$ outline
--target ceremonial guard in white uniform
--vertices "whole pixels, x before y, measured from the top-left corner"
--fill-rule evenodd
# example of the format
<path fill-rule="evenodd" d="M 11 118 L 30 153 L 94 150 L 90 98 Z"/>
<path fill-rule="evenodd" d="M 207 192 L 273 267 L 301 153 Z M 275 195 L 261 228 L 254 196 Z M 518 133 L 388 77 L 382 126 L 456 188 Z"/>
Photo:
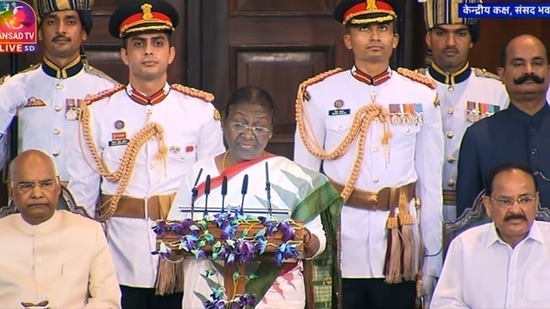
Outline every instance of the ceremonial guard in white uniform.
<path fill-rule="evenodd" d="M 459 3 L 465 2 L 472 3 L 482 2 L 479 0 L 428 0 L 424 4 L 426 25 L 427 29 L 426 42 L 432 52 L 430 65 L 426 68 L 418 71 L 435 80 L 437 85 L 436 89 L 440 99 L 445 146 L 443 176 L 442 180 L 444 207 L 444 218 L 449 221 L 461 214 L 456 212 L 456 187 L 458 154 L 462 137 L 467 127 L 479 120 L 490 116 L 504 108 L 508 105 L 508 97 L 504 86 L 497 75 L 488 72 L 483 69 L 473 68 L 469 65 L 468 58 L 469 51 L 479 36 L 479 21 L 475 19 L 462 18 L 458 17 Z"/>
<path fill-rule="evenodd" d="M 211 102 L 214 98 L 212 94 L 176 84 L 168 85 L 166 68 L 174 60 L 175 49 L 170 42 L 170 37 L 178 22 L 178 12 L 168 2 L 152 1 L 132 1 L 118 8 L 111 17 L 109 28 L 111 35 L 123 40 L 121 55 L 123 62 L 129 67 L 130 83 L 96 95 L 86 100 L 80 117 L 82 145 L 76 148 L 82 158 L 69 164 L 70 181 L 69 186 L 79 204 L 85 206 L 101 220 L 106 220 L 108 237 L 121 287 L 123 308 L 181 308 L 183 283 L 171 290 L 163 287 L 161 278 L 157 279 L 159 264 L 159 257 L 150 253 L 155 250 L 156 237 L 151 228 L 154 220 L 166 218 L 174 196 L 187 170 L 199 159 L 210 158 L 224 151 L 219 113 Z M 178 271 L 181 264 L 170 264 L 163 261 L 160 265 L 167 271 Z"/>
<path fill-rule="evenodd" d="M 73 147 L 77 137 L 78 124 L 77 119 L 79 100 L 83 99 L 89 94 L 94 94 L 113 87 L 118 83 L 102 72 L 88 65 L 79 55 L 82 42 L 86 40 L 92 28 L 92 17 L 89 9 L 94 1 L 83 1 L 40 0 L 34 2 L 40 24 L 38 37 L 44 50 L 43 62 L 11 77 L 6 76 L 0 80 L 0 133 L 2 137 L 0 155 L 4 167 L 9 155 L 6 147 L 8 138 L 5 134 L 14 116 L 18 116 L 18 152 L 30 149 L 40 149 L 53 156 L 62 181 L 69 181 L 66 166 L 68 159 L 68 150 Z"/>
<path fill-rule="evenodd" d="M 345 45 L 354 52 L 355 66 L 347 71 L 338 69 L 321 74 L 300 84 L 296 105 L 297 123 L 294 158 L 296 162 L 317 170 L 322 169 L 341 194 L 345 201 L 341 221 L 341 255 L 343 308 L 414 308 L 416 298 L 420 293 L 416 281 L 422 279 L 429 283 L 439 274 L 441 266 L 442 189 L 440 180 L 443 162 L 443 143 L 441 119 L 438 100 L 433 81 L 417 73 L 404 69 L 392 70 L 389 66 L 389 59 L 400 38 L 395 29 L 397 14 L 387 1 L 344 0 L 336 7 L 335 18 L 346 26 Z"/>

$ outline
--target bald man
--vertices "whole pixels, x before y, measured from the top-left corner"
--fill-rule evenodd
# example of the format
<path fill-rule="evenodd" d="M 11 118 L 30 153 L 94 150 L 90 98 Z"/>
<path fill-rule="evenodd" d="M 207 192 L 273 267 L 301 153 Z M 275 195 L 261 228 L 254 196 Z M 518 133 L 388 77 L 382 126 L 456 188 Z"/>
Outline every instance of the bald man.
<path fill-rule="evenodd" d="M 120 293 L 112 258 L 102 229 L 99 223 L 64 210 L 56 210 L 61 189 L 54 162 L 51 157 L 38 150 L 27 150 L 13 160 L 10 167 L 12 178 L 10 185 L 13 201 L 20 212 L 0 219 L 0 247 L 4 253 L 0 255 L 0 308 L 16 308 L 38 306 L 53 308 L 89 308 L 116 309 L 120 308 Z"/>
<path fill-rule="evenodd" d="M 548 55 L 547 50 L 541 40 L 531 35 L 521 35 L 514 38 L 506 44 L 502 51 L 501 58 L 501 67 L 497 72 L 505 85 L 511 101 L 509 108 L 490 117 L 476 123 L 467 129 L 462 142 L 459 157 L 457 187 L 457 214 L 461 214 L 466 207 L 470 207 L 483 187 L 483 181 L 492 167 L 502 163 L 509 163 L 522 164 L 531 168 L 534 172 L 537 188 L 540 193 L 540 202 L 543 207 L 550 207 L 550 164 L 548 160 L 550 155 L 550 107 L 546 102 L 546 95 L 549 85 L 548 75 L 549 71 Z"/>

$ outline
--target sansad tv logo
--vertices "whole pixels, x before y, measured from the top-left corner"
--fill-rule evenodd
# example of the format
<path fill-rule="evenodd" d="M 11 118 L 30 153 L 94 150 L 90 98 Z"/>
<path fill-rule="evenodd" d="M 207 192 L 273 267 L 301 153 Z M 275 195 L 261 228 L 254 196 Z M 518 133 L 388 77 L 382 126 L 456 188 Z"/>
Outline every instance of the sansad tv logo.
<path fill-rule="evenodd" d="M 0 53 L 16 53 L 33 52 L 37 51 L 37 40 L 36 36 L 37 30 L 37 22 L 35 13 L 31 6 L 22 1 L 8 1 L 0 0 Z"/>

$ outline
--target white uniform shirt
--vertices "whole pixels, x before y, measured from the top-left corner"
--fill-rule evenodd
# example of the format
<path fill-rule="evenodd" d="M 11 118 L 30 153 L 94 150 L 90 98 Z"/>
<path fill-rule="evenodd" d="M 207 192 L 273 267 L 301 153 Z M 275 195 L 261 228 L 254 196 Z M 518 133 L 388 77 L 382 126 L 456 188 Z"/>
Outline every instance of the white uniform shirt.
<path fill-rule="evenodd" d="M 467 116 L 468 110 L 468 102 L 472 102 L 498 106 L 500 110 L 506 108 L 509 100 L 504 85 L 498 80 L 491 78 L 476 75 L 475 70 L 480 70 L 471 68 L 472 72 L 469 78 L 462 82 L 455 84 L 450 89 L 448 84 L 437 81 L 437 89 L 441 105 L 443 132 L 445 136 L 445 157 L 443 175 L 443 188 L 446 190 L 455 190 L 457 171 L 457 162 L 461 139 L 467 127 L 475 123 L 468 120 Z M 431 77 L 428 71 L 427 76 Z"/>
<path fill-rule="evenodd" d="M 56 212 L 50 220 L 38 225 L 31 225 L 24 221 L 20 214 L 14 214 L 0 219 L 0 246 L 2 250 L 0 257 L 0 308 L 5 309 L 22 308 L 21 302 L 38 303 L 45 300 L 49 301 L 48 307 L 53 309 L 62 308 L 116 309 L 120 308 L 121 295 L 110 250 L 109 250 L 102 227 L 95 221 L 62 210 Z"/>
<path fill-rule="evenodd" d="M 138 198 L 175 193 L 188 169 L 199 159 L 212 157 L 224 151 L 220 122 L 214 118 L 217 112 L 212 104 L 201 99 L 189 96 L 170 88 L 168 83 L 163 90 L 169 94 L 160 103 L 153 105 L 142 105 L 132 100 L 127 93 L 132 91 L 130 86 L 90 105 L 91 119 L 91 132 L 95 140 L 95 145 L 105 165 L 110 172 L 117 171 L 127 145 L 115 145 L 114 140 L 132 139 L 146 124 L 156 122 L 164 128 L 164 141 L 168 151 L 165 163 L 157 160 L 158 140 L 153 138 L 146 142 L 139 151 L 131 178 L 123 195 Z M 135 219 L 115 217 L 108 221 L 108 238 L 113 254 L 119 280 L 122 285 L 149 288 L 153 287 L 157 275 L 158 256 L 150 254 L 155 250 L 155 234 L 151 231 L 152 221 L 145 219 Z M 91 169 L 86 160 L 93 162 L 85 145 L 81 146 L 77 145 L 75 159 L 68 163 L 68 171 L 70 176 L 69 189 L 73 193 L 78 204 L 86 207 L 90 214 L 94 214 L 100 191 L 104 194 L 114 195 L 120 183 L 113 183 L 101 178 L 96 172 L 97 168 Z M 86 159 L 82 158 L 82 146 L 86 151 Z"/>
<path fill-rule="evenodd" d="M 437 284 L 430 308 L 435 309 L 461 308 L 490 309 L 502 309 L 506 308 L 525 309 L 550 308 L 550 295 L 547 288 L 550 281 L 550 223 L 535 221 L 527 237 L 513 248 L 499 238 L 493 222 L 469 229 L 458 236 L 452 241 L 446 257 L 441 276 Z"/>
<path fill-rule="evenodd" d="M 384 126 L 378 119 L 372 123 L 367 133 L 364 157 L 355 187 L 364 190 L 376 192 L 385 187 L 398 187 L 417 181 L 417 196 L 423 201 L 421 210 L 423 239 L 426 246 L 427 254 L 435 255 L 424 262 L 424 274 L 434 276 L 439 273 L 441 265 L 440 251 L 442 238 L 441 234 L 442 214 L 441 175 L 443 156 L 443 139 L 441 133 L 441 116 L 438 107 L 433 105 L 437 94 L 426 86 L 405 77 L 393 71 L 389 80 L 377 86 L 370 86 L 354 78 L 349 70 L 333 75 L 307 88 L 311 100 L 304 103 L 314 136 L 323 145 L 325 150 L 331 151 L 342 141 L 349 130 L 355 113 L 362 106 L 371 103 L 371 97 L 375 96 L 374 101 L 389 110 L 389 104 L 399 104 L 420 103 L 423 111 L 423 125 L 389 125 L 392 136 L 387 155 L 381 140 L 384 133 Z M 386 223 L 389 211 L 369 211 L 345 206 L 342 211 L 341 222 L 342 247 L 341 258 L 342 274 L 344 278 L 383 278 L 387 239 Z M 298 163 L 319 171 L 322 163 L 324 173 L 334 181 L 345 184 L 352 169 L 357 154 L 357 140 L 355 140 L 344 155 L 337 159 L 322 162 L 308 152 L 297 131 L 295 139 L 294 160 Z M 350 109 L 350 114 L 329 115 L 339 104 L 338 100 L 343 101 L 340 110 Z M 410 213 L 416 218 L 414 208 L 411 202 Z"/>
<path fill-rule="evenodd" d="M 51 72 L 56 70 L 43 64 L 29 71 L 9 77 L 0 87 L 0 134 L 5 135 L 14 116 L 18 115 L 18 152 L 30 149 L 40 149 L 53 157 L 62 181 L 68 181 L 66 166 L 68 159 L 68 152 L 77 139 L 78 121 L 71 116 L 70 106 L 78 107 L 78 99 L 82 99 L 90 94 L 94 94 L 113 87 L 115 82 L 102 73 L 78 61 L 75 68 L 66 70 L 76 75 L 68 74 L 68 78 L 59 78 L 46 74 L 45 71 Z M 0 148 L 0 156 L 2 165 L 10 154 L 6 154 L 7 137 L 2 137 L 3 147 Z"/>
<path fill-rule="evenodd" d="M 457 166 L 461 141 L 466 129 L 476 121 L 473 117 L 468 118 L 469 106 L 468 102 L 478 103 L 469 105 L 480 108 L 482 104 L 490 110 L 494 110 L 494 107 L 488 105 L 497 106 L 501 110 L 507 107 L 508 103 L 508 96 L 505 87 L 499 80 L 489 77 L 489 73 L 486 73 L 480 69 L 472 68 L 467 67 L 466 70 L 470 70 L 469 75 L 467 71 L 456 76 L 457 82 L 451 86 L 440 79 L 441 75 L 435 74 L 430 74 L 430 70 L 425 70 L 426 75 L 434 79 L 437 84 L 436 90 L 440 100 L 440 109 L 442 116 L 443 132 L 445 143 L 445 147 L 442 185 L 444 190 L 456 190 Z M 456 205 L 445 205 L 448 206 L 446 219 L 452 219 L 456 218 Z M 464 75 L 465 80 L 460 79 L 461 75 Z M 486 116 L 492 115 L 489 112 Z"/>

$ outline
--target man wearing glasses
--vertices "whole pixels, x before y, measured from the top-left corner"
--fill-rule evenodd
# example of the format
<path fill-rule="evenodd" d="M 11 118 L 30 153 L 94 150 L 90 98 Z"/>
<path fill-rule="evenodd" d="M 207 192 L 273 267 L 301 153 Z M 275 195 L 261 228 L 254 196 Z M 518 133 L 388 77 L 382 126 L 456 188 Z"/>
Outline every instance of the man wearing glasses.
<path fill-rule="evenodd" d="M 528 166 L 507 163 L 497 166 L 489 173 L 483 204 L 493 222 L 468 229 L 452 241 L 431 304 L 431 309 L 462 308 L 547 308 L 550 303 L 550 295 L 546 290 L 546 283 L 550 281 L 550 223 L 535 221 L 539 199 L 532 170 Z"/>

